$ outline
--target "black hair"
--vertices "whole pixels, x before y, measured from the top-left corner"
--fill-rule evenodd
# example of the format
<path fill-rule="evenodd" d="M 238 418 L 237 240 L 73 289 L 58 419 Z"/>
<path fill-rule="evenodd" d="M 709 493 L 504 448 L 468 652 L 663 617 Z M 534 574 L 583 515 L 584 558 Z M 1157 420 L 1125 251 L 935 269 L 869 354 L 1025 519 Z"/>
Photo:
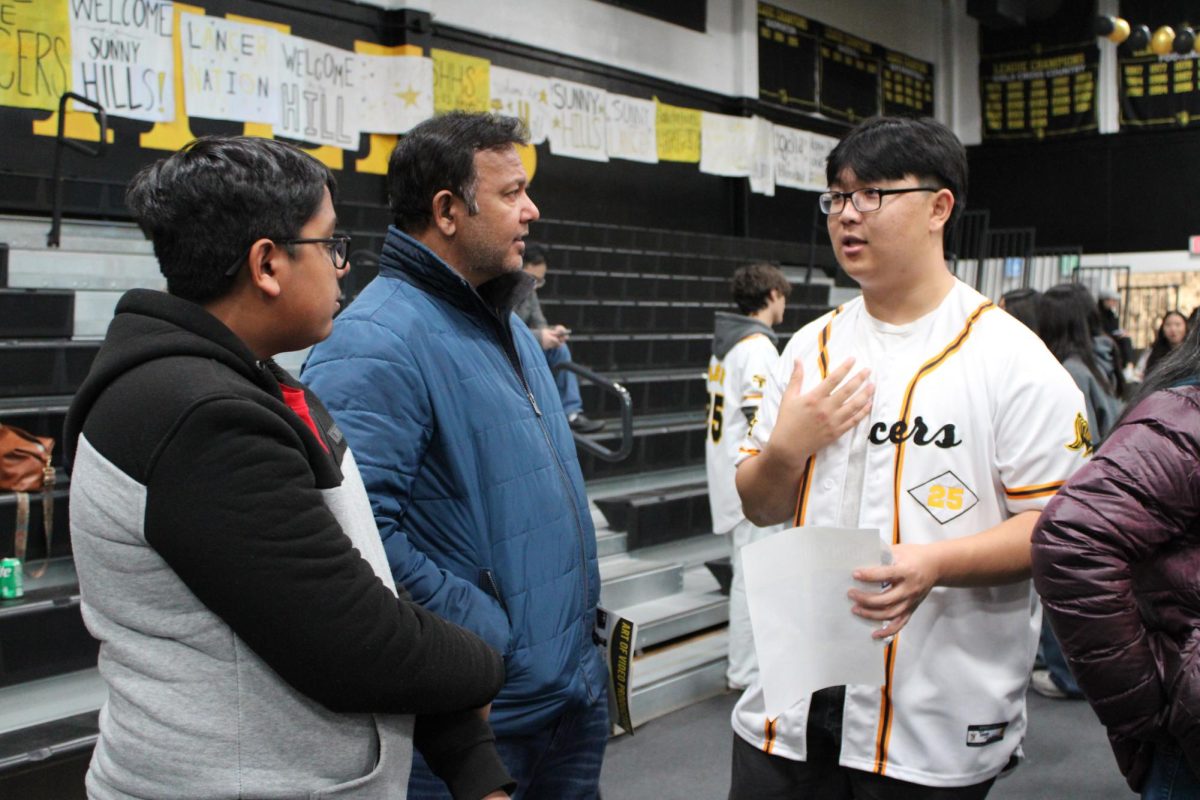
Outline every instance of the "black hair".
<path fill-rule="evenodd" d="M 141 169 L 130 182 L 124 200 L 140 227 L 153 242 L 154 250 L 170 294 L 204 305 L 230 292 L 235 281 L 224 274 L 261 238 L 276 240 L 292 238 L 319 210 L 326 189 L 336 198 L 336 181 L 331 171 L 317 160 L 290 145 L 275 140 L 250 137 L 209 136 L 196 139 L 177 152 Z"/>
<path fill-rule="evenodd" d="M 548 248 L 542 245 L 526 241 L 523 256 L 523 265 L 545 263 L 547 259 L 546 255 Z"/>
<path fill-rule="evenodd" d="M 388 195 L 394 223 L 400 230 L 410 234 L 423 232 L 432 223 L 432 199 L 439 191 L 448 190 L 463 200 L 472 215 L 479 211 L 475 199 L 477 180 L 474 157 L 477 151 L 498 149 L 528 142 L 524 124 L 518 118 L 482 113 L 451 112 L 422 122 L 402 137 L 390 156 L 387 179 Z"/>
<path fill-rule="evenodd" d="M 1077 283 L 1067 283 L 1054 286 L 1043 292 L 1039 300 L 1038 319 L 1038 332 L 1046 346 L 1061 363 L 1073 356 L 1083 364 L 1106 392 L 1114 394 L 1112 383 L 1097 364 L 1088 318 L 1093 301 L 1087 287 Z"/>
<path fill-rule="evenodd" d="M 755 263 L 740 267 L 734 273 L 731 284 L 732 297 L 740 312 L 749 315 L 761 310 L 769 303 L 771 290 L 777 290 L 786 298 L 791 293 L 791 285 L 781 271 L 775 266 L 763 263 Z"/>
<path fill-rule="evenodd" d="M 843 172 L 849 170 L 862 182 L 901 180 L 910 175 L 924 181 L 930 181 L 951 191 L 955 201 L 951 216 L 946 225 L 947 231 L 966 206 L 967 176 L 967 157 L 962 143 L 948 127 L 931 118 L 897 117 L 873 117 L 861 123 L 847 134 L 829 155 L 826 168 L 827 183 L 831 186 L 838 182 Z"/>
<path fill-rule="evenodd" d="M 1038 315 L 1039 291 L 1029 288 L 1019 288 L 1008 292 L 1002 295 L 1003 310 L 1021 322 L 1033 332 L 1038 332 Z"/>
<path fill-rule="evenodd" d="M 1187 324 L 1189 319 L 1179 310 L 1172 310 L 1165 313 L 1159 327 L 1154 341 L 1151 346 L 1145 368 L 1145 374 L 1149 375 L 1168 354 L 1172 353 L 1172 348 L 1165 335 L 1164 328 L 1166 320 L 1172 316 L 1177 316 L 1184 320 L 1186 332 L 1190 333 L 1191 329 Z"/>
<path fill-rule="evenodd" d="M 1114 429 L 1119 426 L 1139 402 L 1155 392 L 1188 383 L 1200 382 L 1200 326 L 1189 328 L 1186 336 L 1179 346 L 1167 353 L 1161 360 L 1153 371 L 1147 368 L 1143 381 L 1126 406 L 1124 411 L 1114 425 Z"/>

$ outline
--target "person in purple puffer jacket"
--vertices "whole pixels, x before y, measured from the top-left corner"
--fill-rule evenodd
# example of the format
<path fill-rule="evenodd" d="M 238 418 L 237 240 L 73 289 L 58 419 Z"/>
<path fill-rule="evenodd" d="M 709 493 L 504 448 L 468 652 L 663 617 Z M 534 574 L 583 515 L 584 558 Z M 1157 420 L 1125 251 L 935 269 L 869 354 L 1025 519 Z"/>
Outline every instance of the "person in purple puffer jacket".
<path fill-rule="evenodd" d="M 1145 798 L 1200 799 L 1200 596 L 1200 329 L 1196 329 L 1147 379 L 1094 458 L 1074 475 L 1045 509 L 1033 533 L 1033 577 L 1048 616 L 1079 685 L 1108 732 L 1118 765 L 1131 787 Z"/>

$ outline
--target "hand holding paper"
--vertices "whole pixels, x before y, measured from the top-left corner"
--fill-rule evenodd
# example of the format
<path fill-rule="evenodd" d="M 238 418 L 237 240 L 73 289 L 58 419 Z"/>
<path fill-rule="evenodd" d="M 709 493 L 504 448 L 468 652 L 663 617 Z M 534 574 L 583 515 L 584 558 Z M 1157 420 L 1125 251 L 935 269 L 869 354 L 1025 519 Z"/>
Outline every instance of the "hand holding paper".
<path fill-rule="evenodd" d="M 881 686 L 884 682 L 883 644 L 871 634 L 879 627 L 874 620 L 852 614 L 846 588 L 854 583 L 851 574 L 867 565 L 883 564 L 887 552 L 877 530 L 808 527 L 794 528 L 746 546 L 742 554 L 748 603 L 768 718 L 774 718 L 801 699 L 824 687 L 848 684 Z M 863 592 L 878 591 L 878 584 L 862 585 Z"/>
<path fill-rule="evenodd" d="M 877 639 L 893 636 L 906 625 L 913 613 L 938 581 L 938 563 L 935 557 L 935 549 L 928 545 L 914 544 L 897 544 L 892 549 L 893 563 L 884 566 L 856 569 L 853 574 L 853 579 L 870 584 L 886 584 L 883 592 L 852 589 L 847 594 L 854 603 L 853 613 L 867 620 L 885 621 L 886 626 L 871 634 Z"/>

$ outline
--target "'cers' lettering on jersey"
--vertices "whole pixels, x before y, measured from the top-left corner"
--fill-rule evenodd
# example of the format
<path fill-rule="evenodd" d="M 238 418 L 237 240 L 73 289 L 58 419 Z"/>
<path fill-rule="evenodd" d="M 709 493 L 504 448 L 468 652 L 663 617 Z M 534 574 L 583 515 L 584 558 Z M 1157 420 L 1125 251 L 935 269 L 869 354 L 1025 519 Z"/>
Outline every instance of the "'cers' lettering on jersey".
<path fill-rule="evenodd" d="M 947 471 L 909 490 L 908 494 L 923 508 L 941 524 L 945 524 L 963 515 L 979 502 L 978 496 L 960 479 L 951 471 Z"/>
<path fill-rule="evenodd" d="M 964 442 L 956 437 L 956 429 L 953 423 L 945 425 L 929 436 L 929 428 L 921 416 L 916 416 L 911 429 L 903 419 L 889 426 L 883 422 L 874 423 L 867 438 L 874 445 L 897 444 L 910 440 L 915 444 L 921 446 L 932 444 L 943 449 L 949 449 L 960 445 Z"/>

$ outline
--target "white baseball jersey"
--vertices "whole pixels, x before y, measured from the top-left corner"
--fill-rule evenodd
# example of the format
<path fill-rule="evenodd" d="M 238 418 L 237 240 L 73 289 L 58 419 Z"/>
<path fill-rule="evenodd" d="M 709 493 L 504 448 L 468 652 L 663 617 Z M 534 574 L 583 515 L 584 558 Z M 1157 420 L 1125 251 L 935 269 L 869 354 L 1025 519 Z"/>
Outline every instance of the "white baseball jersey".
<path fill-rule="evenodd" d="M 965 284 L 959 281 L 935 311 L 906 326 L 891 326 L 870 318 L 860 297 L 812 323 L 792 338 L 767 384 L 757 422 L 744 445 L 742 459 L 753 457 L 770 437 L 794 358 L 802 359 L 806 392 L 849 356 L 870 369 L 876 395 L 868 418 L 810 459 L 801 480 L 794 524 L 877 528 L 888 543 L 928 543 L 980 533 L 1023 511 L 1040 509 L 1090 453 L 1082 393 L 1036 335 Z M 883 648 L 885 686 L 847 686 L 840 764 L 928 786 L 948 787 L 972 785 L 996 776 L 1018 750 L 1026 728 L 1025 691 L 1040 632 L 1040 605 L 1028 579 L 1014 584 L 981 588 L 934 588 L 892 643 Z M 806 759 L 807 699 L 774 720 L 766 719 L 760 685 L 751 685 L 735 707 L 732 723 L 737 735 L 770 753 L 795 760 Z"/>
<path fill-rule="evenodd" d="M 749 418 L 744 410 L 750 410 L 751 419 L 761 402 L 765 384 L 778 359 L 775 343 L 763 332 L 753 332 L 740 340 L 720 359 L 714 354 L 710 359 L 707 377 L 708 399 L 708 430 L 706 440 L 706 463 L 709 497 L 714 533 L 724 533 L 730 531 L 745 518 L 734 480 L 739 451 L 750 428 Z"/>

